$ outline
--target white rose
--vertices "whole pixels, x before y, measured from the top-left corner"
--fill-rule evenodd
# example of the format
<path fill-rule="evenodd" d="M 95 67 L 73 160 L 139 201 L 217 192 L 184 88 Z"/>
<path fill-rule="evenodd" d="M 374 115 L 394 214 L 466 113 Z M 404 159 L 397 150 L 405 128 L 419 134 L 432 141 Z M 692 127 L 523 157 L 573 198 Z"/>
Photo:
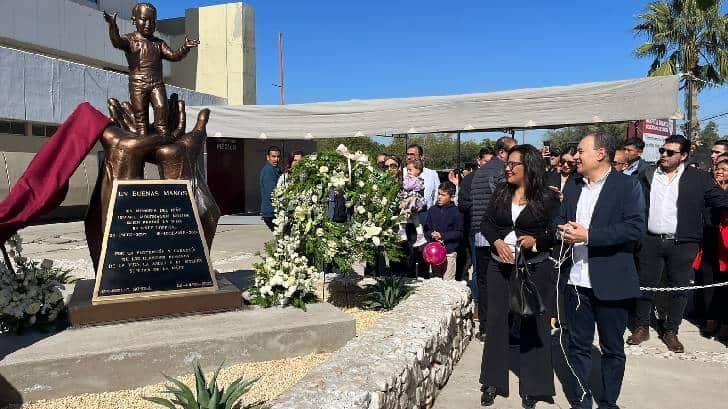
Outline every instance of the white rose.
<path fill-rule="evenodd" d="M 345 145 L 341 144 L 336 148 L 336 152 L 340 155 L 345 155 L 348 153 L 348 149 Z"/>
<path fill-rule="evenodd" d="M 375 246 L 380 246 L 380 238 L 378 236 L 374 236 L 373 238 L 372 236 L 372 242 L 373 242 Z"/>
<path fill-rule="evenodd" d="M 311 198 L 311 202 L 316 203 L 318 200 L 318 196 L 316 195 L 312 195 Z"/>
<path fill-rule="evenodd" d="M 260 291 L 261 295 L 271 295 L 273 294 L 271 288 L 272 287 L 268 285 L 264 285 L 266 286 L 261 287 Z"/>
<path fill-rule="evenodd" d="M 321 228 L 317 228 L 316 231 L 316 235 L 320 237 L 324 235 L 324 230 Z"/>
<path fill-rule="evenodd" d="M 384 205 L 387 205 L 388 201 L 389 200 L 385 197 L 383 197 L 381 202 L 383 206 Z"/>
<path fill-rule="evenodd" d="M 364 187 L 365 185 L 365 183 L 364 182 L 360 180 L 358 183 L 359 188 L 360 187 Z"/>
<path fill-rule="evenodd" d="M 319 173 L 324 173 L 322 174 L 328 173 L 329 169 L 327 166 L 323 165 L 318 168 Z"/>
<path fill-rule="evenodd" d="M 247 290 L 242 293 L 242 297 L 244 300 L 249 302 L 251 299 L 251 295 L 249 291 Z"/>
<path fill-rule="evenodd" d="M 374 184 L 372 187 L 373 192 L 374 191 L 377 191 L 378 189 L 378 185 Z"/>
<path fill-rule="evenodd" d="M 367 211 L 366 210 L 363 206 L 357 206 L 356 209 L 357 213 L 362 214 L 363 214 Z"/>

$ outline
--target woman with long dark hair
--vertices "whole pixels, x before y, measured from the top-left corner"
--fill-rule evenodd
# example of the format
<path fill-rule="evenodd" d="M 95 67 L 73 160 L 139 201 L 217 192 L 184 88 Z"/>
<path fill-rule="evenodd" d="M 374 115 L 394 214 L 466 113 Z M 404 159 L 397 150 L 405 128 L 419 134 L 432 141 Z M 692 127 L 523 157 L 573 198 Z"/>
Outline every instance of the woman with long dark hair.
<path fill-rule="evenodd" d="M 486 238 L 491 244 L 492 258 L 487 271 L 487 287 L 488 305 L 486 325 L 486 340 L 481 368 L 480 380 L 482 387 L 481 405 L 492 406 L 497 395 L 509 396 L 509 361 L 511 338 L 515 335 L 520 345 L 518 363 L 512 366 L 519 368 L 520 392 L 524 408 L 534 408 L 537 400 L 551 401 L 555 394 L 550 349 L 550 328 L 547 315 L 521 316 L 510 313 L 510 280 L 516 266 L 525 262 L 548 310 L 553 310 L 553 295 L 552 280 L 553 264 L 548 257 L 553 243 L 552 220 L 557 214 L 560 204 L 558 194 L 546 186 L 542 155 L 532 145 L 519 145 L 510 149 L 505 168 L 507 182 L 497 188 L 490 202 L 481 229 Z M 516 259 L 516 253 L 521 253 L 522 258 Z"/>

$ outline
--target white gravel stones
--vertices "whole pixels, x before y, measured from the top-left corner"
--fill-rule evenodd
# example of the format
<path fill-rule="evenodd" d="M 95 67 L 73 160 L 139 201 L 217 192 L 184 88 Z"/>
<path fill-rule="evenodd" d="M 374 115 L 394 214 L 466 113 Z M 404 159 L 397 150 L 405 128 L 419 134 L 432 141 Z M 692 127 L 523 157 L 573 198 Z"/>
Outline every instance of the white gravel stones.
<path fill-rule="evenodd" d="M 470 301 L 470 292 L 463 282 L 442 280 L 437 278 L 416 283 L 417 291 L 390 312 L 370 330 L 353 340 L 332 355 L 330 359 L 313 371 L 293 388 L 274 401 L 273 409 L 361 409 L 430 408 L 438 391 L 446 382 L 472 336 L 473 328 Z"/>

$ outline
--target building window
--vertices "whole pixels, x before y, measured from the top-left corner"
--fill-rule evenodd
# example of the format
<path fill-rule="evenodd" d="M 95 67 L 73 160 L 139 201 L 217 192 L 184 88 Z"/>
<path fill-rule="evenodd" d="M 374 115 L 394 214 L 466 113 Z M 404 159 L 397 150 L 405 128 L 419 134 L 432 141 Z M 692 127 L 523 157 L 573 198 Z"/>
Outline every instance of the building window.
<path fill-rule="evenodd" d="M 32 125 L 32 135 L 35 136 L 46 137 L 50 137 L 55 133 L 58 128 L 58 125 L 48 125 L 36 123 Z"/>
<path fill-rule="evenodd" d="M 25 121 L 0 120 L 0 134 L 25 135 Z"/>

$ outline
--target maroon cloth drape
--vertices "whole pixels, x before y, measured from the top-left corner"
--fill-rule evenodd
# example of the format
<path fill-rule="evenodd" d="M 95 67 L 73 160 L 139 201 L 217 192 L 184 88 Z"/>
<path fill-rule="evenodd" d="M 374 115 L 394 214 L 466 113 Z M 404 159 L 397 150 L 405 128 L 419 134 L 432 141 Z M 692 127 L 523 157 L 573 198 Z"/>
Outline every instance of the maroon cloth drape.
<path fill-rule="evenodd" d="M 81 162 L 99 139 L 104 129 L 112 121 L 87 102 L 80 104 L 35 156 L 26 170 L 12 188 L 7 198 L 0 203 L 0 244 L 4 242 L 19 230 L 60 205 L 67 193 L 69 180 Z"/>

